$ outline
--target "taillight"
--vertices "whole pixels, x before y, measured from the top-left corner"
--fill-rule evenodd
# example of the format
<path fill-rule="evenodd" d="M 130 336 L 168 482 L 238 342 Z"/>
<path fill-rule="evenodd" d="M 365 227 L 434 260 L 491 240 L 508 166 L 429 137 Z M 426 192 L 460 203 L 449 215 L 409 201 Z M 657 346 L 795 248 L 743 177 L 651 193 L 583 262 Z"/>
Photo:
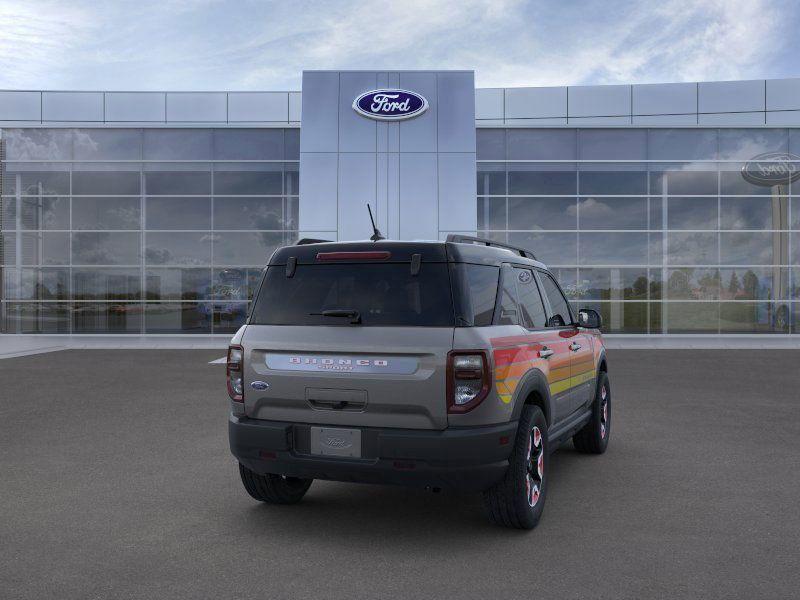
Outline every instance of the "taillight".
<path fill-rule="evenodd" d="M 491 382 L 488 360 L 485 350 L 459 350 L 448 353 L 447 385 L 448 413 L 465 413 L 476 407 L 488 394 Z"/>
<path fill-rule="evenodd" d="M 232 400 L 239 402 L 243 402 L 243 348 L 239 345 L 231 345 L 228 349 L 226 370 L 227 374 L 227 386 L 229 395 Z"/>

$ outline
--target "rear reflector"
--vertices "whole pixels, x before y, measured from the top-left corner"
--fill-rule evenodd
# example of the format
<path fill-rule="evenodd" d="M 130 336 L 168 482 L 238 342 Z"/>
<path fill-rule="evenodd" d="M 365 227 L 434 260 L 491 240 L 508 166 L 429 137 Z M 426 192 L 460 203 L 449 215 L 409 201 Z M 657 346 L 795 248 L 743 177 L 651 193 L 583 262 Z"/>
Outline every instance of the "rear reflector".
<path fill-rule="evenodd" d="M 391 253 L 387 251 L 356 251 L 352 252 L 321 252 L 316 255 L 316 260 L 321 261 L 352 260 L 387 260 L 391 257 Z"/>

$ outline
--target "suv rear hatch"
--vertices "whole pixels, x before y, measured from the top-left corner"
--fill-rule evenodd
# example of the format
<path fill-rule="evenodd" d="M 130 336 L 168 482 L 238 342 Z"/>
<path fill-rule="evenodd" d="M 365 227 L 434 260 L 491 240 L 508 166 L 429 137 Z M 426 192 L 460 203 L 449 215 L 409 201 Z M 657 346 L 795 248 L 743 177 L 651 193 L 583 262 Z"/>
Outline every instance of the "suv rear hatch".
<path fill-rule="evenodd" d="M 388 243 L 318 245 L 283 248 L 274 256 L 263 278 L 242 343 L 245 351 L 244 396 L 246 414 L 252 418 L 318 424 L 429 429 L 444 429 L 447 425 L 446 380 L 447 354 L 452 348 L 455 321 L 448 266 L 443 244 Z M 253 381 L 267 383 L 266 389 L 254 390 Z"/>

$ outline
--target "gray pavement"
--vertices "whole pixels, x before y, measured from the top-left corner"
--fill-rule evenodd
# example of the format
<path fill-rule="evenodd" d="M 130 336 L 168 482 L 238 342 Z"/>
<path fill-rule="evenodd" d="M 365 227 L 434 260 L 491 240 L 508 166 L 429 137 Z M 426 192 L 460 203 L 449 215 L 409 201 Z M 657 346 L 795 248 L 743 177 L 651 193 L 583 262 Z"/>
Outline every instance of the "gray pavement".
<path fill-rule="evenodd" d="M 554 454 L 546 512 L 538 528 L 531 532 L 508 531 L 488 524 L 476 496 L 316 481 L 301 505 L 271 508 L 252 501 L 243 491 L 227 443 L 224 367 L 207 363 L 220 355 L 217 350 L 71 350 L 0 360 L 0 598 L 520 598 L 797 598 L 799 582 L 800 484 L 800 351 L 613 350 L 609 352 L 615 421 L 609 451 L 601 457 L 581 456 L 568 447 Z"/>

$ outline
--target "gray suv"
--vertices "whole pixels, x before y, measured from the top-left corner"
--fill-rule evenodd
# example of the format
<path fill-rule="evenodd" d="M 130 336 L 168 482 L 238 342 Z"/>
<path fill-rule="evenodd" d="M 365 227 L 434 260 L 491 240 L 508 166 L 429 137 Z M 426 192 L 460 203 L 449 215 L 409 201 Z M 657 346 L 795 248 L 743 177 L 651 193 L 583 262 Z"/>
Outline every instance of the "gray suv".
<path fill-rule="evenodd" d="M 599 314 L 589 308 L 574 312 L 554 277 L 529 251 L 478 238 L 451 235 L 446 242 L 325 242 L 307 239 L 275 251 L 264 273 L 246 323 L 233 338 L 228 352 L 227 379 L 230 400 L 229 439 L 246 491 L 256 500 L 287 505 L 301 500 L 314 479 L 418 486 L 437 490 L 443 488 L 482 492 L 489 517 L 500 525 L 532 529 L 541 516 L 547 492 L 549 453 L 569 438 L 580 452 L 603 453 L 608 445 L 611 424 L 610 389 Z"/>

